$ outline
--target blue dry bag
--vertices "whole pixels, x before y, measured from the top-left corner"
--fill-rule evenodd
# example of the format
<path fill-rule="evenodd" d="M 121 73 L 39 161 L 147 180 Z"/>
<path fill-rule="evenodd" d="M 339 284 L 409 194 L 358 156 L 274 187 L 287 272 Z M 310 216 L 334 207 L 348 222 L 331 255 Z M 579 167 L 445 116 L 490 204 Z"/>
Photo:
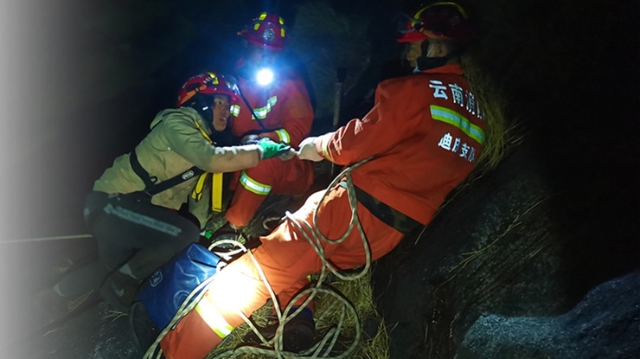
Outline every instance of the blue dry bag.
<path fill-rule="evenodd" d="M 169 262 L 151 275 L 144 283 L 136 299 L 144 303 L 149 314 L 160 330 L 164 329 L 171 321 L 182 304 L 192 291 L 201 283 L 218 272 L 218 265 L 222 259 L 199 244 L 191 244 Z"/>

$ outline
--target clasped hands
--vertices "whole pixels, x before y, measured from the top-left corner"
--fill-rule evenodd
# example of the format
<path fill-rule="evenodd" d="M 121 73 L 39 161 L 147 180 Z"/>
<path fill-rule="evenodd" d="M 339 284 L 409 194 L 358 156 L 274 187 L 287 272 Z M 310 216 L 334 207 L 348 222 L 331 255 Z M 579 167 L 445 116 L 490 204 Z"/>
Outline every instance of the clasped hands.
<path fill-rule="evenodd" d="M 317 152 L 315 142 L 319 137 L 307 137 L 301 142 L 297 151 L 289 145 L 282 143 L 277 143 L 266 137 L 261 138 L 260 136 L 253 134 L 242 137 L 241 144 L 256 144 L 261 147 L 263 154 L 262 158 L 267 159 L 277 157 L 285 161 L 292 159 L 295 156 L 303 160 L 308 160 L 316 162 L 322 161 L 323 159 Z"/>

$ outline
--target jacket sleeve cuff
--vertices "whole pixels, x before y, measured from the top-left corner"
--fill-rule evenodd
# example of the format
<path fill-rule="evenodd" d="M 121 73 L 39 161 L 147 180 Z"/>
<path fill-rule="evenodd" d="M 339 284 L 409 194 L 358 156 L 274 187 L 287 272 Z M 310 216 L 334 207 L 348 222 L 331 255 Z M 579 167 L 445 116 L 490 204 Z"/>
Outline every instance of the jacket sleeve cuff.
<path fill-rule="evenodd" d="M 241 145 L 246 148 L 250 150 L 255 149 L 258 155 L 258 159 L 261 160 L 263 159 L 264 151 L 261 146 L 260 146 L 256 144 L 249 144 L 247 145 Z"/>
<path fill-rule="evenodd" d="M 283 143 L 289 145 L 291 144 L 291 138 L 288 132 L 284 128 L 280 128 L 271 132 L 267 132 L 259 134 L 260 137 L 267 137 L 274 141 L 275 142 L 279 143 Z"/>
<path fill-rule="evenodd" d="M 334 133 L 332 132 L 325 134 L 320 136 L 314 141 L 316 148 L 317 153 L 322 157 L 332 162 L 333 162 L 333 158 L 329 152 L 329 144 L 332 137 Z"/>

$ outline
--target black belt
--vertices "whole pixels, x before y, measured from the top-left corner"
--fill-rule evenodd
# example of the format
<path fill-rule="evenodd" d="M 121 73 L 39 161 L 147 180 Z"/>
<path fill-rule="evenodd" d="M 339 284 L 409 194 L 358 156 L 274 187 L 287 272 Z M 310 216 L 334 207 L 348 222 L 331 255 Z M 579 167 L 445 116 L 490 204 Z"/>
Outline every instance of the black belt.
<path fill-rule="evenodd" d="M 134 150 L 130 154 L 130 163 L 133 170 L 143 181 L 145 185 L 144 193 L 145 192 L 150 195 L 154 195 L 203 173 L 204 171 L 195 166 L 167 180 L 160 183 L 156 183 L 159 179 L 155 176 L 151 176 L 141 165 Z"/>
<path fill-rule="evenodd" d="M 423 226 L 422 224 L 382 202 L 363 190 L 354 185 L 357 201 L 370 211 L 376 218 L 407 236 L 415 229 Z M 344 181 L 337 184 L 343 188 L 347 188 L 347 185 Z"/>

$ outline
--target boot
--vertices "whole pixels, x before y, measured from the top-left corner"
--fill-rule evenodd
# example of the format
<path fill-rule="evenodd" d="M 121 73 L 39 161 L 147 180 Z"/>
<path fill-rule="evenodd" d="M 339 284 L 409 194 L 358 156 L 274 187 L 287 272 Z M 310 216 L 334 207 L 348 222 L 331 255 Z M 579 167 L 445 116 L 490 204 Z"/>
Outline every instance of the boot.
<path fill-rule="evenodd" d="M 241 235 L 242 233 L 242 228 L 235 227 L 235 226 L 228 222 L 213 233 L 210 238 L 212 245 L 222 240 L 233 240 L 238 241 L 242 243 Z M 215 251 L 227 251 L 231 250 L 236 247 L 230 243 L 228 244 L 221 244 L 214 247 Z"/>
<path fill-rule="evenodd" d="M 65 274 L 57 283 L 55 287 L 57 293 L 63 297 L 71 299 L 77 298 L 91 291 L 97 292 L 105 278 L 111 273 L 111 270 L 99 261 L 96 260 L 88 263 L 74 270 L 72 270 Z"/>
<path fill-rule="evenodd" d="M 312 347 L 314 342 L 315 332 L 315 323 L 313 319 L 312 311 L 307 307 L 300 313 L 286 323 L 283 329 L 283 350 L 288 352 L 299 353 Z M 277 321 L 262 328 L 257 329 L 268 341 L 274 338 L 279 324 Z M 251 345 L 262 345 L 261 341 L 252 330 L 243 339 L 243 343 Z M 296 311 L 294 307 L 291 312 Z"/>
<path fill-rule="evenodd" d="M 100 293 L 105 301 L 106 301 L 116 309 L 123 312 L 127 312 L 134 300 L 139 286 L 142 284 L 142 280 L 137 279 L 129 275 L 127 275 L 118 270 L 107 277 L 100 290 Z"/>

